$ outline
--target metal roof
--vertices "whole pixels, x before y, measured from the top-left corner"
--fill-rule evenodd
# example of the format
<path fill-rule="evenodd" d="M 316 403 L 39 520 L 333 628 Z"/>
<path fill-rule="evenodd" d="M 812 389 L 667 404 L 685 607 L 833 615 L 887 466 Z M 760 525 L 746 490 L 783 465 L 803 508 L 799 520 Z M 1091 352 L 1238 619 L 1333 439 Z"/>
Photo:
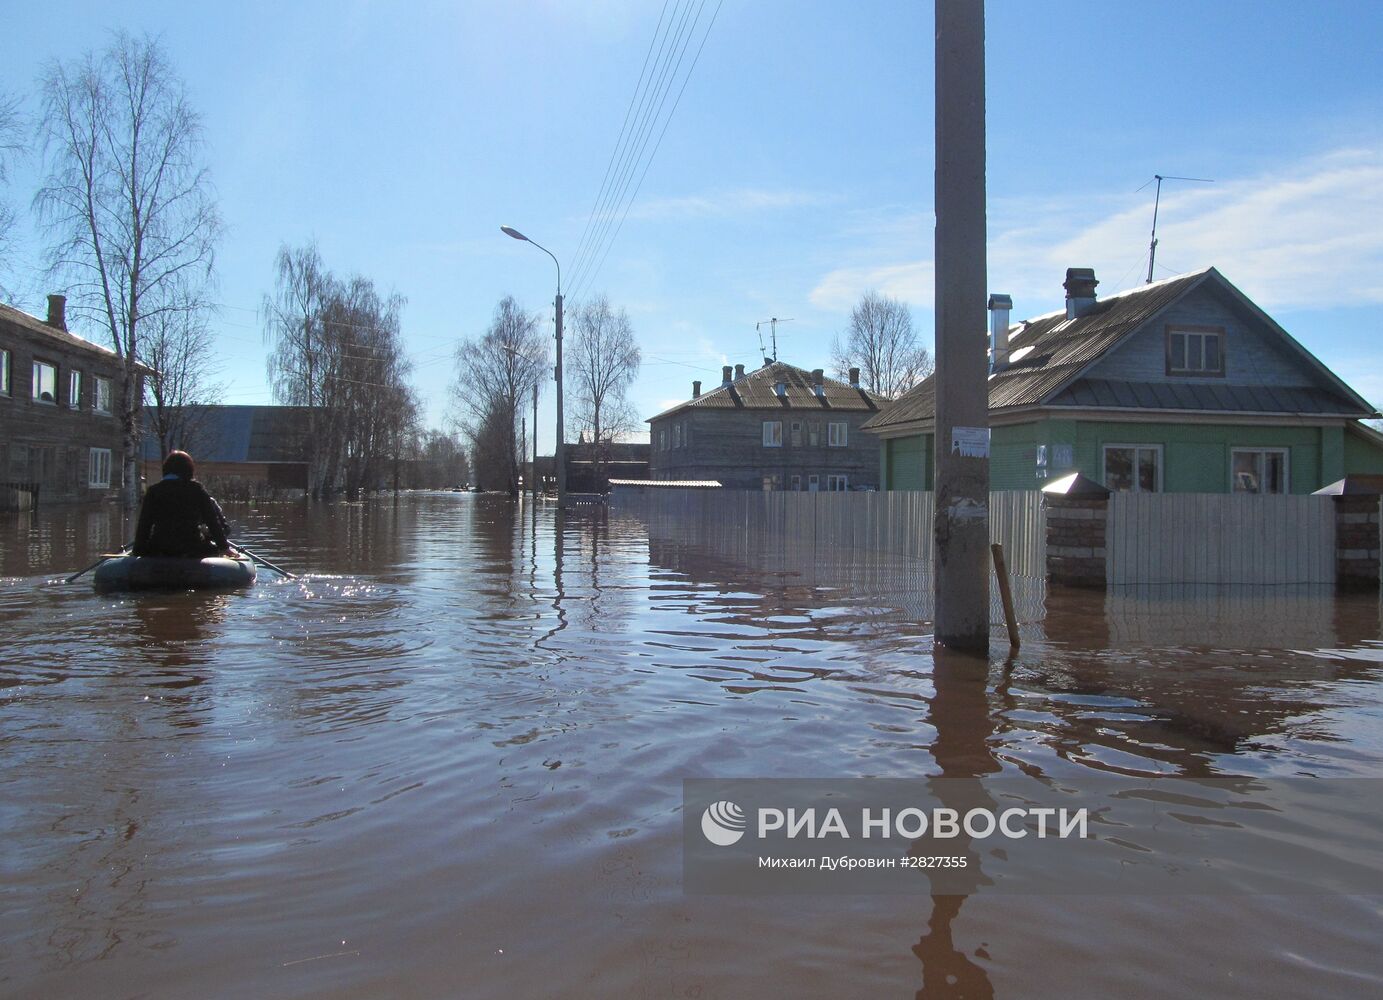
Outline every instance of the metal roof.
<path fill-rule="evenodd" d="M 0 304 L 0 321 L 7 321 L 39 335 L 60 342 L 66 346 L 76 348 L 99 355 L 118 364 L 122 360 L 113 350 L 94 343 L 67 330 L 49 325 L 46 321 L 28 314 L 11 306 Z M 147 375 L 153 373 L 153 369 L 139 363 L 137 369 Z"/>
<path fill-rule="evenodd" d="M 1117 293 L 1097 302 L 1087 315 L 1068 320 L 1064 309 L 1010 327 L 1010 366 L 988 377 L 989 410 L 1020 406 L 1063 405 L 1165 409 L 1311 413 L 1370 416 L 1372 409 L 1212 267 Z M 1132 383 L 1080 378 L 1081 374 L 1116 345 L 1207 280 L 1228 291 L 1311 365 L 1332 388 L 1293 389 L 1184 383 Z M 878 431 L 935 419 L 935 383 L 932 375 L 897 400 L 892 406 L 864 423 L 864 429 Z"/>
<path fill-rule="evenodd" d="M 690 408 L 723 409 L 755 409 L 807 411 L 876 411 L 891 405 L 884 397 L 823 375 L 821 396 L 817 396 L 813 388 L 811 372 L 783 362 L 772 362 L 725 385 L 719 385 L 695 398 L 679 404 L 652 417 L 647 422 L 663 418 Z M 775 390 L 779 384 L 784 388 L 781 395 Z"/>
<path fill-rule="evenodd" d="M 200 408 L 194 440 L 187 447 L 197 463 L 299 463 L 305 461 L 309 408 L 291 406 L 210 405 Z M 143 457 L 152 460 L 159 459 L 157 438 L 146 432 Z M 147 431 L 152 412 L 146 407 L 145 418 Z"/>

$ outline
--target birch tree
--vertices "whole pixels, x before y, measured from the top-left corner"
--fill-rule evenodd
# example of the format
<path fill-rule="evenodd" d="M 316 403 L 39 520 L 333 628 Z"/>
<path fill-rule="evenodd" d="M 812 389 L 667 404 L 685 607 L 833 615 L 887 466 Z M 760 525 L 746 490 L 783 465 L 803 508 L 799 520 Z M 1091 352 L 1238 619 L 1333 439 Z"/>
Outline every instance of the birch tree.
<path fill-rule="evenodd" d="M 370 279 L 359 276 L 340 281 L 326 268 L 314 244 L 296 248 L 282 247 L 276 259 L 276 289 L 264 298 L 265 336 L 272 344 L 267 373 L 277 402 L 306 408 L 309 491 L 314 497 L 327 497 L 340 488 L 352 496 L 380 486 L 398 463 L 417 428 L 418 400 L 407 382 L 412 370 L 402 347 L 401 316 L 405 300 L 399 294 L 381 294 Z"/>
<path fill-rule="evenodd" d="M 10 170 L 14 161 L 25 151 L 22 139 L 24 127 L 18 98 L 0 94 L 0 190 L 8 183 Z M 7 198 L 0 196 L 0 296 L 8 297 L 13 292 L 6 284 L 6 275 L 12 270 L 11 259 L 14 248 L 14 231 L 15 217 L 13 209 Z"/>
<path fill-rule="evenodd" d="M 597 482 L 601 480 L 608 455 L 608 445 L 616 436 L 634 429 L 637 418 L 627 401 L 627 391 L 641 368 L 641 352 L 635 340 L 632 325 L 625 310 L 614 311 L 606 297 L 601 296 L 574 309 L 570 352 L 565 362 L 567 382 L 573 401 L 573 417 L 581 426 L 590 428 Z"/>
<path fill-rule="evenodd" d="M 931 374 L 933 367 L 931 355 L 921 343 L 913 327 L 911 312 L 906 303 L 870 290 L 853 309 L 844 341 L 837 335 L 831 349 L 835 376 L 846 380 L 850 367 L 859 367 L 862 387 L 893 400 Z"/>
<path fill-rule="evenodd" d="M 455 355 L 456 374 L 452 389 L 452 406 L 473 446 L 475 470 L 485 486 L 501 485 L 512 494 L 517 494 L 519 475 L 517 420 L 519 408 L 541 380 L 548 364 L 547 344 L 539 332 L 538 317 L 524 311 L 512 297 L 507 296 L 498 303 L 490 325 L 483 336 L 461 342 Z"/>
<path fill-rule="evenodd" d="M 212 442 L 206 441 L 207 406 L 221 394 L 222 386 L 210 382 L 216 371 L 211 332 L 202 313 L 195 311 L 171 311 L 153 314 L 149 319 L 144 338 L 143 357 L 154 373 L 147 379 L 145 405 L 151 430 L 159 442 L 159 454 L 164 455 L 176 448 L 194 453 Z"/>
<path fill-rule="evenodd" d="M 307 455 L 309 496 L 320 497 L 328 490 L 329 440 L 334 436 L 329 425 L 331 417 L 326 398 L 328 344 L 325 312 L 335 292 L 335 282 L 324 266 L 315 243 L 296 248 L 282 245 L 275 259 L 275 290 L 263 298 L 264 336 L 273 345 L 267 361 L 267 371 L 274 396 L 280 404 L 307 407 Z"/>
<path fill-rule="evenodd" d="M 215 249 L 222 227 L 203 160 L 203 130 L 181 83 L 155 40 L 119 33 L 102 54 L 89 53 L 71 62 L 52 62 L 41 77 L 42 106 L 40 131 L 47 175 L 34 201 L 53 239 L 49 254 L 50 270 L 69 277 L 68 295 L 75 312 L 105 330 L 122 367 L 116 411 L 122 430 L 122 494 L 127 507 L 137 503 L 142 334 L 147 324 L 161 315 L 206 307 Z"/>

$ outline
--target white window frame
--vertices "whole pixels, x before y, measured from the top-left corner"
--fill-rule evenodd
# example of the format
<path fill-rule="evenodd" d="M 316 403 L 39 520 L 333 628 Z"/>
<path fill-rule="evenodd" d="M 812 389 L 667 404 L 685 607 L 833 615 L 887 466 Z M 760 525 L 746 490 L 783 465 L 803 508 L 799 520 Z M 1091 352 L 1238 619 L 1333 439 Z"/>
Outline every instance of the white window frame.
<path fill-rule="evenodd" d="M 808 491 L 813 493 L 820 491 L 820 482 L 818 474 L 808 474 Z"/>
<path fill-rule="evenodd" d="M 112 413 L 112 383 L 110 379 L 97 376 L 93 378 L 93 396 L 92 405 L 95 412 L 106 414 Z"/>
<path fill-rule="evenodd" d="M 1275 446 L 1237 446 L 1231 445 L 1229 459 L 1230 492 L 1252 495 L 1246 490 L 1237 490 L 1234 478 L 1235 455 L 1242 453 L 1249 453 L 1264 456 L 1269 453 L 1282 455 L 1283 481 L 1284 488 L 1281 494 L 1290 494 L 1291 487 L 1290 448 Z M 1260 490 L 1259 495 L 1274 495 L 1264 493 Z"/>
<path fill-rule="evenodd" d="M 846 447 L 848 442 L 848 422 L 840 421 L 828 422 L 828 447 Z"/>
<path fill-rule="evenodd" d="M 848 483 L 848 476 L 844 474 L 827 474 L 827 492 L 848 492 L 849 488 Z"/>
<path fill-rule="evenodd" d="M 89 448 L 89 469 L 88 486 L 92 488 L 109 489 L 111 484 L 112 458 L 112 450 L 107 448 L 93 448 Z"/>
<path fill-rule="evenodd" d="M 783 444 L 783 423 L 780 419 L 776 421 L 762 421 L 762 447 L 782 448 Z"/>
<path fill-rule="evenodd" d="M 58 366 L 35 358 L 32 363 L 32 385 L 31 392 L 33 401 L 46 405 L 57 405 L 58 381 Z M 45 400 L 41 398 L 41 389 L 40 370 L 46 368 L 52 372 L 52 389 L 50 394 L 52 398 Z"/>
<path fill-rule="evenodd" d="M 81 407 L 82 372 L 78 369 L 69 369 L 68 408 L 77 409 Z"/>
<path fill-rule="evenodd" d="M 802 491 L 802 478 L 800 474 L 793 474 L 790 479 L 791 485 L 791 491 L 798 492 Z"/>
<path fill-rule="evenodd" d="M 1108 480 L 1108 461 L 1107 454 L 1109 450 L 1131 449 L 1135 451 L 1133 466 L 1134 470 L 1134 488 L 1131 492 L 1146 492 L 1140 488 L 1137 472 L 1139 459 L 1137 452 L 1141 450 L 1155 451 L 1157 458 L 1157 480 L 1154 492 L 1160 493 L 1164 492 L 1164 474 L 1165 466 L 1163 444 L 1132 443 L 1110 443 L 1102 446 L 1101 457 L 1101 483 L 1111 490 Z"/>
<path fill-rule="evenodd" d="M 672 445 L 675 450 L 682 446 L 682 426 L 679 422 L 673 425 L 673 438 Z"/>
<path fill-rule="evenodd" d="M 0 395 L 11 396 L 12 369 L 11 364 L 11 352 L 7 349 L 0 349 Z"/>
<path fill-rule="evenodd" d="M 1225 330 L 1221 327 L 1175 326 L 1170 324 L 1167 328 L 1167 358 L 1166 375 L 1221 377 L 1225 374 Z M 1172 363 L 1172 344 L 1175 337 L 1185 337 L 1185 363 L 1183 367 L 1174 367 Z M 1206 343 L 1212 337 L 1218 342 L 1218 368 L 1208 368 L 1205 363 Z M 1193 366 L 1191 359 L 1193 343 L 1198 347 L 1199 363 Z"/>

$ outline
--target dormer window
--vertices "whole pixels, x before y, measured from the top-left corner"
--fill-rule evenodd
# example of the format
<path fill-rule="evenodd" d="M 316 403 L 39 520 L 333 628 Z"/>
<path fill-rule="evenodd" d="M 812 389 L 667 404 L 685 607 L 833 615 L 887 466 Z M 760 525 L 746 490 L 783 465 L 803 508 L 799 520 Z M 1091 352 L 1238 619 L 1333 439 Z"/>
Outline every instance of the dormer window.
<path fill-rule="evenodd" d="M 774 392 L 778 397 L 783 398 L 786 396 L 786 389 L 787 387 L 785 382 L 780 381 L 775 383 L 774 388 Z"/>
<path fill-rule="evenodd" d="M 1224 328 L 1203 326 L 1168 326 L 1167 331 L 1167 345 L 1166 375 L 1221 377 L 1225 374 L 1224 343 Z"/>

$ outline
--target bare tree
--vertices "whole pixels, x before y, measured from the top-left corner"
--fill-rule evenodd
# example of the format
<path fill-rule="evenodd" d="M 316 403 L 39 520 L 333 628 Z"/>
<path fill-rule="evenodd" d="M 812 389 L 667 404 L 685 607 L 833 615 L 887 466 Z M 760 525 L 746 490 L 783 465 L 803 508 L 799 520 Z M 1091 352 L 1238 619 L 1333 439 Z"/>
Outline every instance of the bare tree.
<path fill-rule="evenodd" d="M 297 248 L 282 245 L 275 260 L 276 283 L 274 292 L 263 297 L 264 335 L 273 346 L 266 365 L 275 398 L 283 404 L 307 407 L 307 435 L 308 493 L 316 498 L 329 491 L 328 476 L 331 431 L 326 392 L 329 349 L 325 316 L 329 301 L 336 295 L 335 282 L 323 264 L 315 243 Z"/>
<path fill-rule="evenodd" d="M 217 369 L 212 350 L 212 336 L 201 311 L 170 311 L 153 314 L 148 320 L 141 352 L 146 363 L 155 372 L 146 381 L 146 405 L 152 432 L 159 440 L 159 453 L 164 455 L 176 448 L 195 452 L 207 444 L 204 434 L 208 414 L 207 405 L 221 395 L 224 386 L 210 382 Z"/>
<path fill-rule="evenodd" d="M 273 344 L 267 367 L 276 400 L 307 408 L 309 485 L 311 495 L 324 498 L 340 488 L 352 496 L 396 481 L 399 464 L 417 430 L 417 399 L 407 380 L 412 371 L 401 344 L 401 314 L 405 300 L 399 294 L 381 295 L 369 279 L 357 276 L 343 282 L 327 271 L 314 244 L 298 248 L 282 247 L 276 259 L 276 290 L 264 299 L 265 335 Z"/>
<path fill-rule="evenodd" d="M 497 485 L 500 480 L 511 495 L 518 492 L 519 462 L 516 438 L 518 409 L 540 381 L 548 362 L 546 343 L 538 330 L 538 318 L 522 310 L 514 299 L 507 295 L 497 306 L 489 328 L 480 339 L 462 341 L 456 352 L 456 378 L 452 388 L 452 404 L 473 446 L 476 472 L 485 485 Z"/>
<path fill-rule="evenodd" d="M 55 241 L 48 256 L 51 270 L 71 277 L 69 292 L 75 310 L 106 330 L 123 367 L 118 406 L 123 436 L 123 498 L 130 507 L 138 500 L 138 474 L 141 332 L 152 317 L 202 308 L 221 225 L 202 158 L 202 125 L 156 40 L 119 33 L 99 57 L 91 53 L 70 63 L 52 62 L 43 75 L 41 132 L 48 173 L 35 201 Z"/>
<path fill-rule="evenodd" d="M 845 342 L 837 335 L 832 347 L 832 360 L 836 376 L 845 380 L 851 367 L 860 368 L 862 387 L 890 399 L 896 398 L 932 373 L 933 363 L 929 352 L 921 344 L 913 327 L 910 309 L 905 303 L 874 291 L 867 291 L 852 312 Z"/>
<path fill-rule="evenodd" d="M 610 442 L 617 436 L 635 429 L 637 417 L 627 402 L 626 392 L 640 371 L 641 356 L 628 315 L 622 308 L 616 313 L 605 296 L 601 296 L 573 310 L 571 347 L 565 367 L 573 402 L 573 417 L 579 425 L 590 428 L 596 481 L 601 483 Z"/>
<path fill-rule="evenodd" d="M 423 488 L 453 488 L 467 484 L 470 480 L 470 470 L 465 448 L 462 442 L 457 436 L 438 430 L 429 430 L 419 436 L 417 444 L 416 464 L 412 485 Z"/>
<path fill-rule="evenodd" d="M 24 152 L 22 137 L 24 127 L 18 98 L 0 94 L 0 185 L 8 184 L 9 170 L 14 160 Z M 8 297 L 13 291 L 5 285 L 5 275 L 10 269 L 10 259 L 14 245 L 13 235 L 15 219 L 14 212 L 8 201 L 0 199 L 0 296 Z"/>

